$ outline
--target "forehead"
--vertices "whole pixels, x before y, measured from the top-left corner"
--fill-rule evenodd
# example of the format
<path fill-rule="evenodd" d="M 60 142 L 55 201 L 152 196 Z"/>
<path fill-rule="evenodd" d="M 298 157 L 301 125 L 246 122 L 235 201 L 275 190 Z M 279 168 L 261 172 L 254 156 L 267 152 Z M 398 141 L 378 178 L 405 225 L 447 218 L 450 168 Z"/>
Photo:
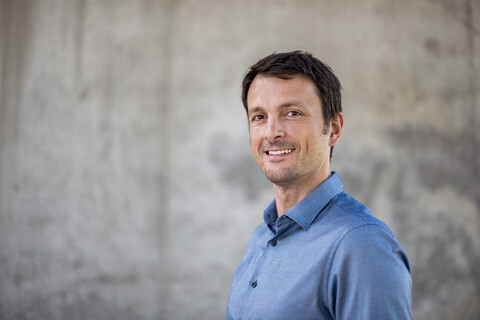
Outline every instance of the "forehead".
<path fill-rule="evenodd" d="M 266 105 L 289 102 L 287 100 L 298 101 L 302 101 L 306 104 L 312 105 L 315 104 L 321 104 L 321 102 L 316 85 L 309 79 L 301 75 L 295 75 L 288 79 L 282 79 L 277 77 L 264 75 L 260 74 L 255 77 L 250 86 L 247 96 L 248 109 L 262 105 L 268 104 Z"/>

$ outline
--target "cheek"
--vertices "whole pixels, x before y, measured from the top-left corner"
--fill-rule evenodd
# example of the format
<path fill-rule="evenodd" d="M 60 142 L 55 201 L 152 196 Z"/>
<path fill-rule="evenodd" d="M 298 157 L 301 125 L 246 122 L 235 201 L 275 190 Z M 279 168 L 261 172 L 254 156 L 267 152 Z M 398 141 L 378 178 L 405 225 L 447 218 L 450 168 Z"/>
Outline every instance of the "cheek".
<path fill-rule="evenodd" d="M 257 149 L 253 141 L 251 139 L 250 141 L 251 151 L 254 156 L 256 157 L 256 153 L 257 153 L 256 151 L 258 148 Z"/>
<path fill-rule="evenodd" d="M 251 137 L 250 138 L 250 143 L 251 151 L 255 159 L 258 158 L 258 152 L 259 146 L 255 139 Z"/>
<path fill-rule="evenodd" d="M 316 131 L 312 132 L 309 132 L 309 133 L 305 135 L 304 140 L 305 146 L 308 153 L 323 153 L 327 147 L 328 149 L 328 144 L 329 140 L 327 135 L 324 135 L 322 131 Z"/>
<path fill-rule="evenodd" d="M 254 151 L 259 148 L 259 143 L 261 143 L 261 137 L 259 140 L 259 133 L 254 130 L 250 130 L 249 133 L 250 144 L 253 152 Z"/>

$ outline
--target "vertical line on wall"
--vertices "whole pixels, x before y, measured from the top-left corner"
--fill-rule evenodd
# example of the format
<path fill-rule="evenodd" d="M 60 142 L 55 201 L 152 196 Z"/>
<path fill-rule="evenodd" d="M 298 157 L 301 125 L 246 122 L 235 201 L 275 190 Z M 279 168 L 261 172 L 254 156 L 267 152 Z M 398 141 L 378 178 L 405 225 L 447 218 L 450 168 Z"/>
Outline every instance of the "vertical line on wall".
<path fill-rule="evenodd" d="M 470 71 L 469 76 L 469 90 L 471 109 L 470 125 L 473 132 L 471 132 L 473 140 L 474 158 L 476 162 L 473 182 L 475 183 L 474 188 L 476 189 L 475 196 L 477 211 L 480 215 L 480 186 L 478 185 L 480 180 L 480 127 L 479 118 L 480 114 L 478 108 L 476 98 L 476 72 L 477 72 L 475 64 L 475 36 L 478 35 L 474 27 L 474 24 L 471 0 L 467 0 L 465 4 L 466 15 L 466 19 L 465 23 L 467 31 L 468 59 L 468 67 Z M 478 231 L 480 232 L 480 222 L 477 226 Z M 480 221 L 479 217 L 478 221 Z"/>
<path fill-rule="evenodd" d="M 70 186 L 79 182 L 81 178 L 81 171 L 82 164 L 80 164 L 81 155 L 80 140 L 84 138 L 84 133 L 81 132 L 78 116 L 83 105 L 84 95 L 85 95 L 83 65 L 85 33 L 85 24 L 87 5 L 85 0 L 80 0 L 75 2 L 73 7 L 74 23 L 73 31 L 74 37 L 74 50 L 72 80 L 72 102 L 74 131 L 74 142 L 72 148 L 73 155 L 72 159 L 73 163 L 72 164 L 73 172 L 71 173 Z M 79 201 L 78 197 L 73 197 L 75 207 L 79 207 Z"/>
<path fill-rule="evenodd" d="M 160 219 L 159 224 L 160 256 L 162 263 L 162 269 L 160 273 L 160 319 L 168 319 L 169 291 L 170 284 L 169 279 L 170 264 L 169 239 L 170 235 L 169 230 L 170 199 L 169 194 L 171 191 L 171 163 L 170 159 L 171 155 L 171 109 L 172 101 L 173 55 L 174 21 L 174 0 L 168 0 L 164 8 L 167 13 L 163 15 L 168 19 L 161 25 L 165 27 L 165 42 L 162 43 L 163 48 L 164 65 L 162 66 L 165 70 L 162 82 L 162 98 L 160 104 L 161 112 L 160 129 L 161 135 L 160 139 L 162 152 L 160 161 L 162 165 L 160 181 Z"/>
<path fill-rule="evenodd" d="M 0 288 L 10 294 L 1 296 L 0 309 L 0 315 L 6 318 L 24 317 L 26 313 L 21 308 L 28 304 L 22 298 L 22 283 L 19 279 L 23 279 L 18 267 L 18 255 L 11 253 L 19 250 L 19 245 L 14 246 L 8 245 L 18 238 L 15 233 L 20 225 L 24 224 L 26 215 L 23 209 L 23 204 L 19 201 L 25 182 L 21 178 L 23 162 L 27 156 L 25 146 L 21 143 L 22 135 L 21 130 L 26 121 L 20 116 L 24 109 L 25 84 L 28 75 L 32 42 L 35 33 L 34 22 L 36 3 L 32 2 L 11 0 L 5 1 L 0 1 L 0 44 L 1 48 L 0 75 L 0 244 L 7 245 L 0 248 L 0 268 L 2 275 L 0 282 Z"/>
<path fill-rule="evenodd" d="M 6 12 L 7 2 L 3 1 L 0 1 L 0 28 L 3 32 L 0 33 L 0 216 L 4 216 L 6 213 L 6 205 L 4 199 L 6 191 L 5 183 L 5 179 L 3 176 L 3 168 L 7 162 L 5 159 L 6 155 L 5 151 L 6 145 L 6 97 L 5 99 L 7 78 L 5 75 L 7 67 L 8 30 L 10 16 L 4 12 Z M 0 307 L 0 313 L 4 309 Z"/>
<path fill-rule="evenodd" d="M 7 214 L 7 210 L 13 210 L 9 207 L 15 194 L 22 188 L 18 175 L 21 166 L 22 154 L 19 146 L 21 123 L 20 113 L 22 109 L 22 105 L 28 62 L 28 57 L 34 31 L 33 24 L 33 13 L 35 9 L 35 3 L 12 1 L 2 1 L 1 8 L 1 23 L 0 28 L 2 36 L 0 40 L 1 49 L 0 74 L 0 178 L 0 208 L 4 218 Z M 18 216 L 10 212 L 10 217 L 18 218 Z"/>

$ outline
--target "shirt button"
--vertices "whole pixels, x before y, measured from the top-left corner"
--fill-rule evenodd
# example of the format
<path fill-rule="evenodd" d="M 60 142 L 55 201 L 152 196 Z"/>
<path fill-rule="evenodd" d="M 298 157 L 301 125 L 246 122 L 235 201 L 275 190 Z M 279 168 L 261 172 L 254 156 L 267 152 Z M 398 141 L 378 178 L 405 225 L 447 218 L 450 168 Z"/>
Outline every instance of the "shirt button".
<path fill-rule="evenodd" d="M 277 244 L 277 240 L 276 239 L 272 241 L 271 244 L 274 248 Z"/>
<path fill-rule="evenodd" d="M 257 281 L 253 281 L 251 284 L 252 288 L 256 288 L 257 284 Z"/>

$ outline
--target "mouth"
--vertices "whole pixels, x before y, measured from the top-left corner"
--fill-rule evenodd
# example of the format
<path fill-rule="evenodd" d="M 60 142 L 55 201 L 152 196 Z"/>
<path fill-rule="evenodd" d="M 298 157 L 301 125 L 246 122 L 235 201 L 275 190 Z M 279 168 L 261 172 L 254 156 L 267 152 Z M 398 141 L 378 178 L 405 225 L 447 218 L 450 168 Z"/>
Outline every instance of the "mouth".
<path fill-rule="evenodd" d="M 277 156 L 284 155 L 292 153 L 295 149 L 281 149 L 279 150 L 271 150 L 265 151 L 265 154 L 272 156 Z"/>

